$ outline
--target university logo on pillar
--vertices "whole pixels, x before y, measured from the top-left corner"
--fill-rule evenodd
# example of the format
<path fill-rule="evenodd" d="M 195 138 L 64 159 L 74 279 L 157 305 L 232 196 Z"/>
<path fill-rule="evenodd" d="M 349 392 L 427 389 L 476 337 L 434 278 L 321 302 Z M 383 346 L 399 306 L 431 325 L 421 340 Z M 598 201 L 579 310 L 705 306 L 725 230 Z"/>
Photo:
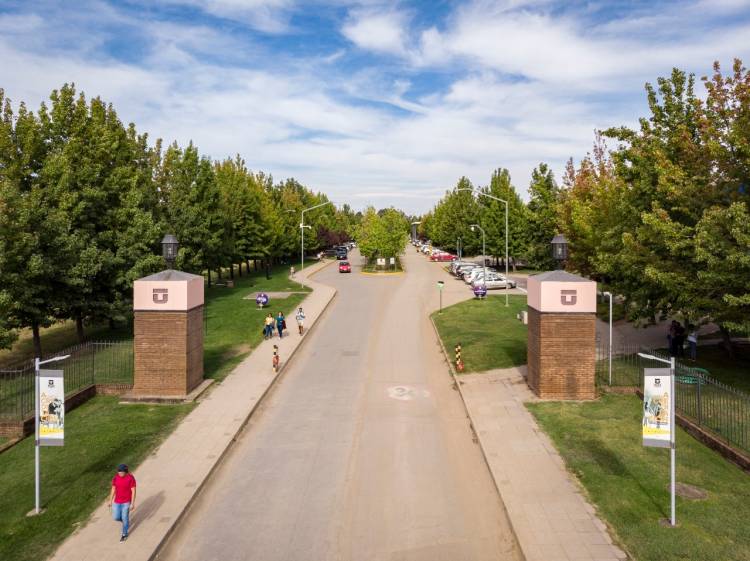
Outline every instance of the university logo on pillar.
<path fill-rule="evenodd" d="M 564 306 L 575 306 L 577 302 L 577 290 L 560 290 L 561 298 L 561 304 Z"/>
<path fill-rule="evenodd" d="M 153 302 L 157 304 L 166 304 L 168 301 L 168 288 L 153 288 Z"/>

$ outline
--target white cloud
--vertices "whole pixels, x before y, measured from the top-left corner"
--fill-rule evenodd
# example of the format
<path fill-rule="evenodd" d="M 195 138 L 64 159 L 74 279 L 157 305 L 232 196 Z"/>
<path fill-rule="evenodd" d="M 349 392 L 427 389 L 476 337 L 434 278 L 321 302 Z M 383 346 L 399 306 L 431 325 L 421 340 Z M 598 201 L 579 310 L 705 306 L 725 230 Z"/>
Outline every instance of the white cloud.
<path fill-rule="evenodd" d="M 387 5 L 357 5 L 342 27 L 346 37 L 360 48 L 396 56 L 354 70 L 337 66 L 348 61 L 348 51 L 336 45 L 328 56 L 317 53 L 290 62 L 283 54 L 254 48 L 255 37 L 238 37 L 207 21 L 189 24 L 150 19 L 133 22 L 111 9 L 105 17 L 124 25 L 136 26 L 147 38 L 147 51 L 131 65 L 111 59 L 101 47 L 108 33 L 97 21 L 95 3 L 84 25 L 54 12 L 46 17 L 0 15 L 0 84 L 15 101 L 24 100 L 34 107 L 63 82 L 75 81 L 79 89 L 113 102 L 122 120 L 135 122 L 141 132 L 184 144 L 193 139 L 201 151 L 219 159 L 239 152 L 252 168 L 272 173 L 277 180 L 290 176 L 353 206 L 394 204 L 412 212 L 426 211 L 463 174 L 477 184 L 486 184 L 494 167 L 508 167 L 520 192 L 525 193 L 531 169 L 544 160 L 560 173 L 568 156 L 580 157 L 591 147 L 594 129 L 633 123 L 645 111 L 642 82 L 666 74 L 673 65 L 708 73 L 715 57 L 727 63 L 732 56 L 749 56 L 748 29 L 739 24 L 725 26 L 720 33 L 694 34 L 685 14 L 658 12 L 644 20 L 640 13 L 607 25 L 589 25 L 571 15 L 549 16 L 543 2 L 510 2 L 498 4 L 471 3 L 454 12 L 446 21 L 415 30 L 416 16 Z M 244 2 L 224 0 L 202 5 L 205 11 L 242 21 L 265 9 L 285 26 L 293 4 L 285 1 Z M 682 22 L 683 35 L 673 37 L 657 31 L 668 23 Z M 441 74 L 443 86 L 425 85 L 421 72 Z M 61 35 L 80 39 L 62 48 L 55 47 Z M 164 0 L 186 4 L 194 0 Z"/>
<path fill-rule="evenodd" d="M 294 4 L 294 0 L 156 0 L 163 4 L 190 6 L 200 9 L 209 14 L 237 21 L 259 30 L 270 33 L 281 33 L 288 30 L 289 13 Z"/>
<path fill-rule="evenodd" d="M 349 19 L 342 29 L 343 35 L 360 48 L 382 53 L 399 54 L 405 54 L 408 18 L 404 12 L 393 10 L 385 11 L 377 9 L 360 9 L 352 12 Z"/>

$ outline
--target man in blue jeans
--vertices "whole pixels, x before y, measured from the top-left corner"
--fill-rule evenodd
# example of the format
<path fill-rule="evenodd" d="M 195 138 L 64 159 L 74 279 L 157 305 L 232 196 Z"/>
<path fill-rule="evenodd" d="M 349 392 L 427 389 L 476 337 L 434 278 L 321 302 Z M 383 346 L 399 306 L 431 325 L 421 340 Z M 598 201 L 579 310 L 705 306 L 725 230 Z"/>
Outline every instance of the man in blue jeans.
<path fill-rule="evenodd" d="M 117 473 L 112 480 L 112 485 L 109 500 L 109 505 L 114 521 L 122 521 L 121 543 L 127 539 L 129 528 L 129 515 L 135 510 L 136 488 L 136 482 L 134 477 L 129 473 L 128 466 L 124 464 L 120 464 L 117 469 Z"/>

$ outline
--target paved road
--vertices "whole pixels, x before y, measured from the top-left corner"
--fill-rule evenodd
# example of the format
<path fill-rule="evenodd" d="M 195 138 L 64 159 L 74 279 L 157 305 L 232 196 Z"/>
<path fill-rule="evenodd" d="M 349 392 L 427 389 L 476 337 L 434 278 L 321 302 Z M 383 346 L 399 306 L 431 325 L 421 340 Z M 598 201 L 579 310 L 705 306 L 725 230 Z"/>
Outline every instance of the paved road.
<path fill-rule="evenodd" d="M 437 306 L 435 281 L 443 276 L 439 268 L 408 250 L 406 261 L 408 274 L 383 278 L 358 274 L 341 275 L 331 266 L 315 278 L 338 287 L 338 297 L 234 448 L 159 558 L 186 561 L 237 560 L 468 561 L 521 559 L 504 510 L 471 432 L 459 395 L 453 390 L 426 314 Z"/>

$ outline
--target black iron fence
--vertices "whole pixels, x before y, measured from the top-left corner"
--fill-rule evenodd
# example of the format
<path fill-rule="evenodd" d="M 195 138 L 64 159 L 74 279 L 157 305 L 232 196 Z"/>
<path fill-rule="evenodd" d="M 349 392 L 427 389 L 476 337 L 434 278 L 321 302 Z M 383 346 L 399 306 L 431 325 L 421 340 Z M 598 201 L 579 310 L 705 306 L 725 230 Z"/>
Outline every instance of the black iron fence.
<path fill-rule="evenodd" d="M 59 356 L 70 355 L 67 359 L 47 365 L 41 368 L 63 369 L 66 394 L 68 396 L 94 384 L 133 384 L 133 341 L 87 342 L 44 357 L 43 359 Z M 33 413 L 34 391 L 34 359 L 13 367 L 0 367 L 0 421 L 21 421 Z"/>
<path fill-rule="evenodd" d="M 715 434 L 741 450 L 750 453 L 750 395 L 736 389 L 711 377 L 709 372 L 701 368 L 690 367 L 677 360 L 676 365 L 675 396 L 675 406 L 678 413 L 688 418 L 699 426 Z M 638 356 L 639 352 L 669 360 L 668 353 L 627 344 L 614 346 L 610 371 L 608 347 L 605 342 L 597 345 L 597 355 L 596 370 L 597 383 L 603 386 L 643 388 L 643 368 L 667 366 Z"/>

